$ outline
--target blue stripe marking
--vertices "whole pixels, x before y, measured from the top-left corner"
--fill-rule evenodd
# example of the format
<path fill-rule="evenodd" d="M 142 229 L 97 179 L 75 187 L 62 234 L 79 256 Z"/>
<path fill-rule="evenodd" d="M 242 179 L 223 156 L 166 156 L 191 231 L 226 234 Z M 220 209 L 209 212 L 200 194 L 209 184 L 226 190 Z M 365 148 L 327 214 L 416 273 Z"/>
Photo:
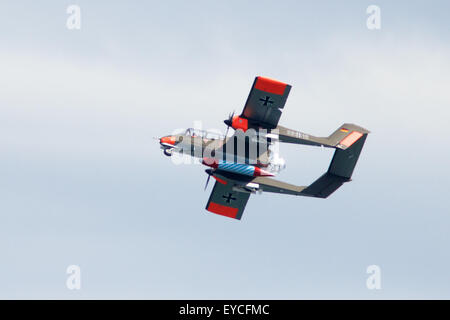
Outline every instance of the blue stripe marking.
<path fill-rule="evenodd" d="M 255 170 L 254 166 L 244 164 L 221 162 L 223 163 L 219 163 L 219 169 L 245 175 L 253 176 Z"/>

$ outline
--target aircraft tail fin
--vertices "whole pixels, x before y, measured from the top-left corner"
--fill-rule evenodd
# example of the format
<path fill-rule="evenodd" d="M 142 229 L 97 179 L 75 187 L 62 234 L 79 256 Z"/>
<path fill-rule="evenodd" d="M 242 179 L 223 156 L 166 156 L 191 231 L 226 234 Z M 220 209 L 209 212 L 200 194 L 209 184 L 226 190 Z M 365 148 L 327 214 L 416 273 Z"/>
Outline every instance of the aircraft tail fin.
<path fill-rule="evenodd" d="M 354 124 L 346 123 L 342 125 L 329 136 L 326 139 L 329 145 L 333 146 L 339 149 L 346 149 L 350 147 L 364 135 L 366 135 L 371 132 L 364 128 Z"/>

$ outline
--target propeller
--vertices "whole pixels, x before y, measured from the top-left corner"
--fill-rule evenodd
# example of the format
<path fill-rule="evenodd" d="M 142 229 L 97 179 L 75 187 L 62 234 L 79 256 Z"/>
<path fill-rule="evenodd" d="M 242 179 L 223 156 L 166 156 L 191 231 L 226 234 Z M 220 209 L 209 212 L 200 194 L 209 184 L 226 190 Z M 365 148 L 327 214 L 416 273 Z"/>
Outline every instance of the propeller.
<path fill-rule="evenodd" d="M 229 116 L 228 119 L 224 120 L 224 122 L 227 126 L 226 135 L 224 136 L 228 136 L 228 132 L 230 127 L 232 126 L 232 122 L 235 112 L 234 110 Z"/>
<path fill-rule="evenodd" d="M 210 169 L 206 169 L 205 171 L 208 175 L 208 176 L 204 190 L 206 190 L 207 187 L 210 179 L 211 175 L 213 175 L 214 170 Z"/>

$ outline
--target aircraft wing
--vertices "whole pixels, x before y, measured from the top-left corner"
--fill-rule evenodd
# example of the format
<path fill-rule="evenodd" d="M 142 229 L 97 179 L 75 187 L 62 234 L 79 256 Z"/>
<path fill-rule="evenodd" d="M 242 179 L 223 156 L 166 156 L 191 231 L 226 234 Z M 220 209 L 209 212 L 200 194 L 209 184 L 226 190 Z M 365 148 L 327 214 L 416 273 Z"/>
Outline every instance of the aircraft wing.
<path fill-rule="evenodd" d="M 234 182 L 231 180 L 221 176 L 220 178 L 216 178 L 215 184 L 206 206 L 206 210 L 221 215 L 240 220 L 248 200 L 250 196 L 250 193 L 241 192 L 233 190 Z"/>
<path fill-rule="evenodd" d="M 273 129 L 277 127 L 281 114 L 289 94 L 291 86 L 287 84 L 269 78 L 258 76 L 255 79 L 247 100 L 242 113 L 241 117 L 248 119 L 251 126 L 256 127 L 261 127 L 267 129 Z"/>

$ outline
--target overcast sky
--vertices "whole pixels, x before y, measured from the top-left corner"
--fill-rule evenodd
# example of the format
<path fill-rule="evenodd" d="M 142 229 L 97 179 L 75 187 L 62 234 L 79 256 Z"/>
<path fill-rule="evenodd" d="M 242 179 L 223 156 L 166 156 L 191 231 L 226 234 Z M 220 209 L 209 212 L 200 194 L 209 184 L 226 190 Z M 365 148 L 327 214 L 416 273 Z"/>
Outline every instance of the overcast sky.
<path fill-rule="evenodd" d="M 0 298 L 170 298 L 341 299 L 450 298 L 450 210 L 448 206 L 450 144 L 450 39 L 449 6 L 447 1 L 263 1 L 79 1 L 1 1 L 0 9 Z M 252 195 L 240 222 L 204 211 L 213 184 L 204 192 L 205 168 L 198 165 L 176 165 L 163 155 L 155 139 L 201 120 L 205 129 L 226 130 L 223 121 L 231 111 L 241 112 L 255 75 L 268 76 L 293 85 L 280 124 L 313 135 L 327 135 L 347 121 L 371 130 L 351 181 L 325 200 L 272 194 Z M 333 152 L 312 147 L 281 146 L 288 167 L 278 178 L 298 185 L 308 185 L 326 170 Z M 73 3 L 81 8 L 81 30 L 68 30 L 66 8 Z M 381 8 L 381 30 L 368 30 L 366 8 L 373 3 Z M 70 264 L 81 267 L 81 290 L 68 290 L 66 269 Z M 377 264 L 381 269 L 381 290 L 368 290 L 366 267 Z"/>

